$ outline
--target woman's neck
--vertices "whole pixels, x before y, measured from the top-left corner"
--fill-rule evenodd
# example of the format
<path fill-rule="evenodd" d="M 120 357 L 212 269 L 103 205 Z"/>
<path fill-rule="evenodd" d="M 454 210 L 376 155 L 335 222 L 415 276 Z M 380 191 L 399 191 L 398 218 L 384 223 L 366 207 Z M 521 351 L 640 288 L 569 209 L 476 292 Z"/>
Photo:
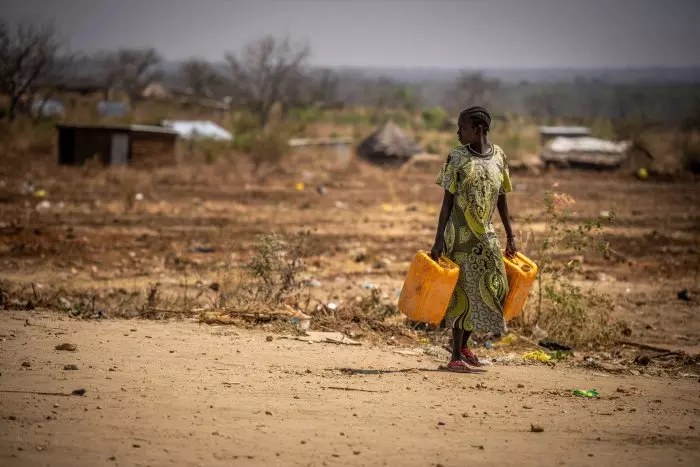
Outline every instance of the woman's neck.
<path fill-rule="evenodd" d="M 491 146 L 487 136 L 483 136 L 478 140 L 469 144 L 469 145 L 473 150 L 483 154 L 489 151 Z"/>

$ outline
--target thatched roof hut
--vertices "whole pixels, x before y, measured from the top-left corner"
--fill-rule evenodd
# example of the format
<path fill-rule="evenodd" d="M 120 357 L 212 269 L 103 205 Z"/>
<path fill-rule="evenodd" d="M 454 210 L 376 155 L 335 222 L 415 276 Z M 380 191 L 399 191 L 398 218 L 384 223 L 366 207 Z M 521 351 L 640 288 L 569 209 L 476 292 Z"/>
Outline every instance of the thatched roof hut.
<path fill-rule="evenodd" d="M 360 143 L 357 148 L 357 154 L 362 158 L 373 163 L 380 165 L 400 165 L 406 162 L 413 156 L 421 152 L 421 149 L 417 143 L 404 133 L 398 125 L 390 119 Z"/>

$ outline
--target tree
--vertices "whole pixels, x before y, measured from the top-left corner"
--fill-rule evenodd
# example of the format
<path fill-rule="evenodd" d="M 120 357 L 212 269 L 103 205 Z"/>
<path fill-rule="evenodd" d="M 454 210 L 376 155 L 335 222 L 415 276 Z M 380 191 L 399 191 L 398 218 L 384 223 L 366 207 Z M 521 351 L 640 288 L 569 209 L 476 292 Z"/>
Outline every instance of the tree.
<path fill-rule="evenodd" d="M 186 87 L 192 91 L 192 93 L 198 96 L 205 96 L 210 97 L 215 93 L 215 89 L 222 84 L 222 77 L 210 63 L 204 60 L 196 58 L 191 58 L 182 63 L 179 71 Z"/>
<path fill-rule="evenodd" d="M 60 58 L 65 46 L 51 23 L 40 25 L 29 23 L 20 23 L 13 28 L 4 20 L 0 18 L 0 92 L 8 95 L 10 99 L 10 106 L 8 110 L 8 118 L 14 121 L 23 101 L 27 104 L 22 107 L 28 110 L 37 84 L 55 74 L 61 66 Z"/>
<path fill-rule="evenodd" d="M 123 90 L 132 102 L 140 100 L 143 92 L 149 85 L 160 78 L 162 74 L 159 67 L 162 61 L 161 55 L 154 48 L 145 48 L 143 49 L 122 49 L 112 52 L 104 52 L 98 55 L 103 70 L 107 89 L 115 87 Z"/>
<path fill-rule="evenodd" d="M 251 113 L 257 117 L 261 126 L 265 126 L 268 122 L 272 108 L 278 102 L 287 110 L 302 98 L 307 61 L 310 54 L 310 48 L 305 45 L 294 45 L 288 38 L 280 40 L 270 36 L 266 36 L 245 46 L 241 54 L 226 53 L 226 60 L 228 64 L 234 99 L 248 107 Z"/>
<path fill-rule="evenodd" d="M 494 94 L 502 86 L 499 80 L 485 77 L 482 73 L 466 72 L 462 71 L 456 80 L 452 91 L 447 97 L 446 107 L 454 109 L 461 109 L 476 106 L 489 107 Z"/>

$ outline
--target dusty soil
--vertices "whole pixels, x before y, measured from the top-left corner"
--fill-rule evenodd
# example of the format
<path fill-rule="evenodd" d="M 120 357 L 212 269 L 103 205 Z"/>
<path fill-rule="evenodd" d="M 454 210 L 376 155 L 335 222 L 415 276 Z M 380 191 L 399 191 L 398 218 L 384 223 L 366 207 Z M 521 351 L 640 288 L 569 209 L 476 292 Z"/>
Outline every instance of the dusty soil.
<path fill-rule="evenodd" d="M 627 466 L 698 465 L 700 461 L 700 386 L 697 379 L 674 380 L 641 376 L 616 376 L 558 366 L 490 366 L 485 374 L 459 375 L 436 370 L 442 361 L 428 356 L 399 355 L 392 348 L 308 343 L 276 337 L 269 342 L 265 333 L 181 322 L 167 323 L 139 320 L 81 321 L 43 313 L 11 312 L 0 321 L 0 464 L 5 466 L 186 465 L 360 465 L 459 466 L 467 464 L 512 466 L 533 465 L 612 465 Z M 601 399 L 572 397 L 573 388 L 596 388 Z M 69 393 L 80 388 L 87 390 L 84 396 L 43 395 L 39 393 Z M 53 349 L 64 342 L 78 345 L 74 352 Z M 531 432 L 531 423 L 544 429 L 542 433 Z M 72 363 L 78 370 L 63 370 Z"/>
<path fill-rule="evenodd" d="M 632 347 L 597 350 L 596 361 L 611 360 L 616 366 L 584 365 L 585 349 L 574 360 L 553 366 L 494 364 L 484 375 L 455 375 L 438 371 L 445 354 L 427 353 L 414 332 L 393 332 L 402 325 L 400 316 L 390 317 L 391 330 L 368 335 L 360 323 L 348 322 L 338 329 L 364 343 L 358 347 L 306 343 L 282 338 L 268 322 L 266 330 L 198 325 L 186 318 L 155 321 L 115 318 L 139 316 L 150 284 L 160 283 L 160 304 L 180 316 L 187 308 L 210 309 L 226 289 L 230 277 L 250 260 L 252 243 L 260 233 L 293 234 L 301 228 L 312 230 L 306 280 L 313 283 L 304 310 L 313 316 L 311 328 L 319 331 L 330 318 L 316 310 L 333 302 L 341 309 L 379 286 L 382 301 L 393 302 L 415 250 L 430 248 L 441 196 L 432 172 L 397 175 L 357 164 L 342 170 L 311 169 L 308 161 L 295 170 L 254 183 L 234 167 L 223 165 L 167 168 L 150 171 L 59 167 L 34 161 L 25 168 L 0 167 L 0 285 L 0 319 L 0 465 L 464 465 L 472 460 L 487 465 L 698 465 L 699 395 L 697 360 L 652 351 L 650 367 L 631 367 L 635 355 L 650 352 Z M 700 192 L 696 179 L 642 182 L 622 175 L 561 172 L 541 175 L 513 174 L 516 191 L 508 198 L 523 252 L 529 253 L 542 230 L 543 193 L 551 188 L 575 197 L 574 220 L 593 220 L 603 211 L 615 211 L 617 222 L 605 235 L 616 254 L 607 258 L 587 254 L 577 283 L 610 294 L 614 301 L 613 318 L 627 323 L 625 339 L 693 354 L 700 352 L 699 306 L 700 274 Z M 601 399 L 572 397 L 573 388 L 598 388 Z M 25 179 L 46 192 L 41 198 L 20 189 Z M 39 394 L 71 391 L 86 388 L 84 397 Z M 76 343 L 77 352 L 53 350 L 63 342 Z M 530 424 L 542 425 L 544 433 L 531 433 Z M 574 253 L 566 251 L 559 260 L 568 261 Z M 108 319 L 92 319 L 100 311 Z M 62 369 L 74 363 L 79 370 Z"/>

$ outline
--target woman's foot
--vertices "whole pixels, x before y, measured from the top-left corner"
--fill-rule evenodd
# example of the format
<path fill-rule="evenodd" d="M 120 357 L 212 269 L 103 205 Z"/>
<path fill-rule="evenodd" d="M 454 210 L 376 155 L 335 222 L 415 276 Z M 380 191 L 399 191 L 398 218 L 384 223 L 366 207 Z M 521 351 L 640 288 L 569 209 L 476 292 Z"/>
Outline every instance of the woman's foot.
<path fill-rule="evenodd" d="M 461 359 L 469 365 L 476 367 L 482 367 L 485 365 L 480 362 L 477 356 L 467 347 L 463 347 L 461 350 Z"/>
<path fill-rule="evenodd" d="M 452 360 L 447 364 L 446 369 L 449 371 L 461 373 L 469 373 L 473 371 L 463 360 Z"/>

